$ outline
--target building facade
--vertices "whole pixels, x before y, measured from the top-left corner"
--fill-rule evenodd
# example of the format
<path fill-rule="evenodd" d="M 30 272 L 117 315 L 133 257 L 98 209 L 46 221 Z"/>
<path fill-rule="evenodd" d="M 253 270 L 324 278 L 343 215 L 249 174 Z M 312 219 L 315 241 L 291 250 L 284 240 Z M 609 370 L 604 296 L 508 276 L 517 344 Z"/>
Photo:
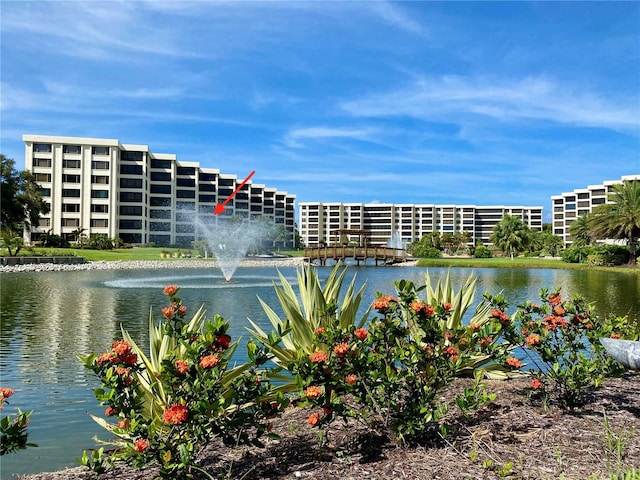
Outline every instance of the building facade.
<path fill-rule="evenodd" d="M 574 220 L 582 215 L 590 213 L 595 206 L 607 203 L 607 196 L 612 190 L 614 185 L 620 184 L 624 181 L 640 181 L 640 175 L 627 175 L 618 180 L 605 181 L 601 184 L 597 185 L 590 185 L 585 188 L 575 190 L 557 195 L 551 197 L 552 207 L 553 229 L 553 233 L 563 239 L 565 248 L 571 245 L 574 242 L 569 233 L 569 227 Z"/>
<path fill-rule="evenodd" d="M 519 216 L 530 228 L 542 231 L 542 207 L 506 206 L 446 205 L 422 204 L 376 204 L 301 202 L 299 215 L 301 240 L 307 246 L 312 247 L 339 242 L 345 240 L 333 232 L 337 230 L 368 230 L 367 242 L 373 246 L 382 246 L 398 235 L 404 244 L 408 243 L 432 232 L 449 233 L 453 234 L 468 231 L 473 242 L 480 241 L 486 244 L 496 224 L 506 215 Z M 347 233 L 348 242 L 360 242 L 362 238 L 356 233 Z"/>
<path fill-rule="evenodd" d="M 175 154 L 159 154 L 151 152 L 146 145 L 121 144 L 118 140 L 90 138 L 33 135 L 23 135 L 26 169 L 32 172 L 41 188 L 42 197 L 51 205 L 51 212 L 40 219 L 39 225 L 34 225 L 25 240 L 35 241 L 48 231 L 72 240 L 81 228 L 83 235 L 103 234 L 111 238 L 120 237 L 125 243 L 190 246 L 192 241 L 203 239 L 206 231 L 226 216 L 238 216 L 252 220 L 261 219 L 284 225 L 288 235 L 282 246 L 293 247 L 295 239 L 295 195 L 249 181 L 226 203 L 224 213 L 214 216 L 215 205 L 228 199 L 242 182 L 236 175 L 221 173 L 218 169 L 202 168 L 199 163 L 178 161 Z"/>

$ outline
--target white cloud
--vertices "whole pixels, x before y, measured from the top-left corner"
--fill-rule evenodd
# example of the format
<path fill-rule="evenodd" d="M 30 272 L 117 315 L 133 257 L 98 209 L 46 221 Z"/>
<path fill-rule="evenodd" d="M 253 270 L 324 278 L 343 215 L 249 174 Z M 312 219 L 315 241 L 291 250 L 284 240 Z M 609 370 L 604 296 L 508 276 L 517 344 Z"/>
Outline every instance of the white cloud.
<path fill-rule="evenodd" d="M 313 140 L 333 138 L 341 138 L 363 140 L 367 139 L 375 130 L 372 129 L 335 128 L 323 126 L 321 127 L 314 127 L 294 129 L 287 133 L 284 138 L 284 143 L 291 148 L 298 148 L 303 147 L 302 140 L 308 139 Z"/>
<path fill-rule="evenodd" d="M 439 77 L 424 77 L 410 85 L 393 91 L 345 102 L 340 106 L 352 115 L 360 117 L 381 117 L 404 116 L 439 122 L 450 121 L 461 123 L 474 117 L 489 117 L 501 122 L 511 122 L 531 119 L 552 121 L 564 124 L 606 128 L 625 131 L 637 129 L 640 125 L 638 110 L 640 99 L 630 97 L 623 105 L 602 99 L 599 95 L 586 91 L 582 92 L 544 77 L 528 77 L 516 80 L 484 77 L 443 76 Z"/>

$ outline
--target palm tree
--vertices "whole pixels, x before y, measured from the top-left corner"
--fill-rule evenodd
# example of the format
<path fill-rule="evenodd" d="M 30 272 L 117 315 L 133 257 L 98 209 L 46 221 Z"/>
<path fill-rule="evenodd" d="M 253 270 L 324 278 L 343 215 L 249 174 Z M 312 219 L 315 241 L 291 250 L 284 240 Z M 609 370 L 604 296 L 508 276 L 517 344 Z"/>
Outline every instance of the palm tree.
<path fill-rule="evenodd" d="M 490 240 L 493 244 L 504 252 L 510 254 L 512 261 L 515 255 L 516 255 L 527 247 L 531 237 L 531 233 L 529 228 L 520 217 L 507 215 L 494 227 Z"/>
<path fill-rule="evenodd" d="M 608 196 L 608 203 L 596 206 L 587 220 L 592 234 L 595 238 L 626 239 L 630 250 L 630 262 L 634 264 L 637 262 L 636 248 L 637 242 L 640 237 L 640 181 L 623 181 L 623 183 L 614 185 Z"/>
<path fill-rule="evenodd" d="M 573 240 L 573 245 L 578 246 L 584 246 L 591 245 L 594 238 L 589 225 L 590 219 L 590 214 L 582 214 L 569 224 L 569 232 Z"/>

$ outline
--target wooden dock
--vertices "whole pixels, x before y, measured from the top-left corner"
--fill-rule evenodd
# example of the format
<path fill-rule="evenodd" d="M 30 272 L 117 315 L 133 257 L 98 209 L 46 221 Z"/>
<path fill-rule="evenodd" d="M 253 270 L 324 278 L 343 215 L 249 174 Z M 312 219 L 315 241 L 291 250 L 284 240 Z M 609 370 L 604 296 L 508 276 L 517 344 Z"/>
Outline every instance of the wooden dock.
<path fill-rule="evenodd" d="M 406 262 L 406 250 L 387 247 L 377 247 L 325 246 L 323 247 L 305 248 L 305 260 L 311 263 L 318 260 L 322 266 L 326 265 L 327 260 L 342 261 L 349 259 L 356 260 L 358 267 L 362 261 L 364 265 L 368 259 L 374 259 L 376 267 L 380 264 L 385 265 Z"/>

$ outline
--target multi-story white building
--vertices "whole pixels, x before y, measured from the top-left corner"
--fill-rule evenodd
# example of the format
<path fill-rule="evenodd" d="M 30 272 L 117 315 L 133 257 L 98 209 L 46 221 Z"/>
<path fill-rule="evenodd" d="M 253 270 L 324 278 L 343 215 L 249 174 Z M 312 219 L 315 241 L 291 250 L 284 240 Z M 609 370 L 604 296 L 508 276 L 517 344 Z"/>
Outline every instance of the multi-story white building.
<path fill-rule="evenodd" d="M 607 196 L 612 190 L 614 184 L 620 184 L 624 181 L 640 181 L 640 175 L 629 175 L 622 176 L 620 180 L 610 180 L 598 185 L 590 185 L 585 188 L 579 189 L 553 196 L 551 198 L 553 209 L 552 215 L 553 221 L 553 233 L 563 239 L 566 248 L 573 243 L 569 230 L 569 226 L 574 220 L 582 215 L 590 213 L 595 206 L 607 203 Z"/>
<path fill-rule="evenodd" d="M 34 174 L 44 199 L 52 206 L 50 213 L 41 217 L 39 225 L 34 225 L 26 241 L 36 241 L 47 231 L 72 239 L 76 230 L 83 228 L 85 235 L 102 234 L 112 238 L 120 237 L 125 243 L 190 246 L 192 241 L 203 238 L 205 229 L 216 223 L 223 216 L 240 216 L 250 219 L 267 218 L 285 226 L 288 233 L 284 246 L 293 247 L 295 238 L 295 195 L 249 181 L 225 205 L 225 213 L 214 216 L 215 204 L 224 202 L 242 182 L 236 175 L 224 174 L 217 169 L 201 168 L 199 163 L 178 161 L 175 154 L 153 154 L 146 145 L 121 144 L 117 139 L 108 139 L 31 135 L 24 135 L 26 169 Z"/>
<path fill-rule="evenodd" d="M 385 245 L 398 234 L 405 244 L 432 232 L 449 233 L 458 233 L 468 231 L 473 242 L 480 241 L 487 243 L 495 225 L 506 215 L 518 216 L 533 230 L 542 230 L 542 207 L 413 204 L 377 204 L 300 202 L 300 233 L 302 241 L 305 245 L 312 247 L 325 243 L 329 244 L 343 240 L 334 232 L 338 230 L 353 230 L 345 234 L 349 241 L 361 241 L 361 235 L 356 231 L 368 231 L 367 241 L 370 245 L 377 246 Z"/>

